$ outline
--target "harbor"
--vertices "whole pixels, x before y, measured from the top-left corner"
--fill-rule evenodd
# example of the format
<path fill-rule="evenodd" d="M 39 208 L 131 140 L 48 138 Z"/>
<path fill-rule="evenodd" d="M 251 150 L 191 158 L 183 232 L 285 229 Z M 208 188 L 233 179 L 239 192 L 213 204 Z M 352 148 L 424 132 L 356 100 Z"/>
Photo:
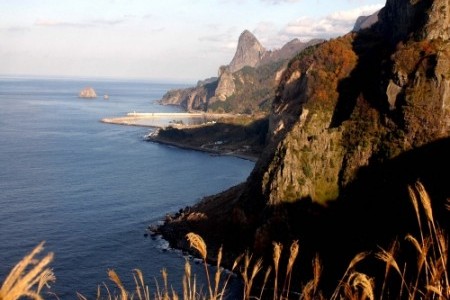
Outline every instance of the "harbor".
<path fill-rule="evenodd" d="M 103 118 L 100 122 L 111 124 L 134 126 L 150 127 L 157 128 L 164 128 L 169 126 L 176 127 L 185 127 L 212 124 L 216 123 L 218 120 L 230 118 L 237 115 L 227 114 L 219 114 L 199 112 L 200 113 L 190 113 L 186 112 L 182 113 L 150 113 L 128 112 L 125 116 L 119 117 Z"/>

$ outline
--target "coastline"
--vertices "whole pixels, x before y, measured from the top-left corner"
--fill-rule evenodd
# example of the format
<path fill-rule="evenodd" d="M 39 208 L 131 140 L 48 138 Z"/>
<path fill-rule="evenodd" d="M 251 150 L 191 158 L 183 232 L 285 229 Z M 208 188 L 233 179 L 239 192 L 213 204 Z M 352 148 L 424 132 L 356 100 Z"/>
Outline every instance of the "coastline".
<path fill-rule="evenodd" d="M 168 242 L 170 248 L 188 252 L 195 257 L 197 257 L 196 253 L 190 246 L 185 236 L 188 232 L 210 232 L 204 236 L 209 240 L 208 246 L 210 250 L 207 259 L 209 263 L 215 263 L 218 250 L 221 245 L 212 236 L 223 236 L 224 225 L 231 220 L 223 219 L 224 213 L 226 210 L 230 215 L 236 201 L 243 190 L 244 182 L 213 195 L 206 196 L 191 206 L 181 207 L 178 211 L 168 212 L 162 220 L 162 224 L 150 224 L 147 229 L 149 235 L 154 237 L 158 236 Z M 231 149 L 225 149 L 216 143 L 208 144 L 195 145 L 184 142 L 175 141 L 172 137 L 169 139 L 159 136 L 159 132 L 166 128 L 162 126 L 147 125 L 139 123 L 138 121 L 146 118 L 129 115 L 125 117 L 113 118 L 103 118 L 101 122 L 110 124 L 153 128 L 155 129 L 143 138 L 147 141 L 177 148 L 208 153 L 214 156 L 231 156 L 250 161 L 255 162 L 259 159 L 259 153 L 245 153 L 251 149 L 237 146 Z M 239 253 L 236 249 L 230 249 L 229 253 L 224 255 L 223 262 L 224 267 L 230 267 Z M 190 128 L 197 127 L 209 128 L 214 125 L 208 124 L 191 126 L 184 126 L 174 125 L 178 128 Z M 212 217 L 213 222 L 204 219 L 205 216 Z M 213 231 L 205 230 L 211 226 L 215 228 Z"/>
<path fill-rule="evenodd" d="M 255 162 L 258 160 L 258 156 L 250 154 L 244 153 L 239 153 L 235 151 L 230 151 L 200 147 L 189 145 L 185 143 L 181 143 L 167 140 L 159 137 L 156 135 L 150 135 L 145 138 L 148 141 L 157 143 L 169 146 L 172 146 L 183 149 L 197 151 L 219 156 L 231 156 L 250 161 Z"/>
<path fill-rule="evenodd" d="M 147 229 L 150 235 L 154 237 L 159 237 L 168 242 L 170 248 L 177 249 L 184 251 L 198 258 L 198 253 L 190 245 L 185 235 L 190 232 L 194 232 L 200 234 L 208 243 L 208 247 L 207 262 L 214 265 L 217 261 L 217 254 L 220 248 L 223 244 L 223 237 L 227 236 L 232 237 L 231 231 L 237 230 L 229 218 L 225 217 L 231 215 L 237 200 L 242 192 L 244 187 L 244 183 L 240 183 L 214 195 L 206 196 L 191 206 L 187 206 L 176 211 L 166 214 L 162 224 L 150 224 Z M 226 253 L 223 253 L 222 266 L 230 269 L 234 261 L 243 251 L 238 247 L 236 248 L 228 248 Z"/>
<path fill-rule="evenodd" d="M 127 117 L 107 118 L 103 118 L 99 121 L 106 124 L 120 125 L 133 126 L 152 128 L 156 128 L 154 129 L 161 128 L 161 127 L 155 125 L 139 123 L 139 120 L 143 120 L 144 118 L 133 117 L 127 116 Z"/>
<path fill-rule="evenodd" d="M 241 148 L 233 149 L 235 150 L 228 149 L 224 149 L 216 145 L 212 148 L 205 145 L 194 145 L 160 137 L 158 134 L 160 130 L 171 126 L 182 129 L 195 128 L 210 126 L 212 124 L 190 125 L 186 125 L 170 124 L 166 126 L 150 124 L 148 122 L 155 119 L 159 119 L 162 114 L 142 113 L 144 114 L 130 113 L 127 116 L 110 118 L 103 118 L 99 121 L 107 124 L 133 126 L 151 128 L 155 130 L 146 136 L 145 139 L 147 141 L 175 147 L 182 149 L 197 151 L 219 156 L 231 156 L 250 161 L 255 162 L 259 159 L 259 154 L 254 153 L 250 153 Z M 183 117 L 189 116 L 189 113 L 182 113 Z M 198 114 L 195 114 L 190 117 L 194 118 L 198 117 Z M 209 116 L 217 116 L 217 114 L 209 114 Z M 168 114 L 166 115 L 177 116 L 177 114 Z M 224 115 L 225 118 L 232 116 L 230 115 Z"/>
<path fill-rule="evenodd" d="M 206 114 L 209 118 L 204 118 L 201 124 L 186 125 L 186 119 L 199 118 L 198 114 L 189 115 L 188 113 L 176 114 L 129 113 L 125 116 L 113 118 L 102 118 L 101 122 L 109 124 L 153 128 L 144 138 L 145 141 L 188 150 L 207 153 L 213 156 L 230 156 L 249 161 L 255 163 L 260 157 L 262 150 L 261 142 L 265 136 L 265 125 L 266 121 L 262 118 L 250 118 L 246 116 L 226 114 Z M 236 203 L 244 188 L 246 180 L 216 194 L 203 197 L 190 206 L 182 207 L 175 211 L 167 212 L 158 223 L 149 224 L 145 235 L 154 238 L 158 237 L 167 242 L 169 248 L 179 250 L 188 253 L 194 257 L 198 257 L 198 253 L 191 247 L 186 237 L 186 233 L 193 232 L 201 234 L 204 239 L 208 241 L 208 248 L 207 263 L 212 264 L 217 264 L 217 255 L 224 242 L 228 245 L 227 252 L 223 253 L 222 268 L 231 269 L 234 261 L 243 251 L 239 243 L 229 248 L 233 243 L 223 240 L 224 237 L 233 237 L 232 232 L 241 231 L 227 216 L 233 215 Z M 181 122 L 157 122 L 164 117 L 166 120 L 180 118 Z M 245 236 L 242 232 L 239 236 Z"/>

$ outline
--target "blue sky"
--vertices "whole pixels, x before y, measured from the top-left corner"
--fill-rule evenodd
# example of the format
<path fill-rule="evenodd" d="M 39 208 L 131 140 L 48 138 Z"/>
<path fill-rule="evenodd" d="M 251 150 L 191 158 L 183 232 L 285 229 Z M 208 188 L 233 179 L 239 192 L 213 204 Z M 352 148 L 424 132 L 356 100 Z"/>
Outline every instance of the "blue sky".
<path fill-rule="evenodd" d="M 232 59 L 239 35 L 243 30 L 249 29 L 267 49 L 278 48 L 295 37 L 305 42 L 312 38 L 332 38 L 350 31 L 358 15 L 370 14 L 386 4 L 383 0 L 190 0 L 27 0 L 0 0 L 0 75 L 13 76 L 19 75 L 130 78 L 153 80 L 161 79 L 188 82 L 215 76 L 220 65 L 227 64 Z"/>

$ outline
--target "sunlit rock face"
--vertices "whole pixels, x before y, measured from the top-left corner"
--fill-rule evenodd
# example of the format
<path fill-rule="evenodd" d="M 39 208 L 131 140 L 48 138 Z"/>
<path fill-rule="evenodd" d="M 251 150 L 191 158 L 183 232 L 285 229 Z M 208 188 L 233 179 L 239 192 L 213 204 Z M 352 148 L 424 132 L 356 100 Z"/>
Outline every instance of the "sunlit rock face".
<path fill-rule="evenodd" d="M 287 242 L 298 239 L 305 249 L 310 249 L 310 255 L 302 266 L 310 262 L 316 254 L 327 259 L 327 269 L 339 271 L 330 276 L 335 283 L 349 265 L 339 265 L 345 255 L 349 261 L 358 253 L 385 245 L 418 229 L 407 188 L 419 181 L 429 188 L 440 223 L 449 228 L 450 213 L 447 208 L 450 191 L 448 181 L 450 138 L 450 71 L 449 0 L 389 0 L 378 15 L 379 20 L 368 28 L 311 47 L 291 59 L 285 70 L 277 76 L 278 86 L 271 108 L 265 149 L 246 182 L 229 198 L 218 195 L 217 204 L 221 201 L 232 207 L 226 211 L 214 207 L 221 219 L 222 240 L 231 241 L 225 247 L 240 245 L 240 250 L 251 249 L 253 253 L 271 252 L 273 241 Z M 209 212 L 209 221 L 219 219 L 213 212 Z M 339 241 L 340 251 L 336 252 L 335 241 Z"/>
<path fill-rule="evenodd" d="M 316 39 L 305 42 L 295 39 L 287 43 L 279 49 L 266 50 L 253 34 L 246 29 L 240 36 L 234 57 L 229 64 L 218 67 L 218 76 L 198 82 L 196 87 L 168 91 L 159 102 L 165 105 L 178 105 L 189 111 L 203 110 L 220 112 L 224 106 L 228 112 L 245 113 L 261 110 L 268 111 L 276 88 L 289 60 L 302 51 L 310 46 L 323 42 L 323 40 Z M 224 103 L 231 99 L 232 103 Z"/>
<path fill-rule="evenodd" d="M 403 153 L 450 135 L 450 83 L 449 2 L 445 0 L 426 1 L 392 0 L 377 15 L 379 20 L 364 31 L 347 35 L 317 46 L 316 50 L 292 60 L 281 81 L 272 107 L 268 137 L 270 142 L 265 159 L 258 162 L 248 182 L 249 190 L 253 197 L 271 205 L 308 198 L 320 203 L 338 198 L 341 191 L 355 180 L 360 169 L 373 163 L 391 159 Z"/>
<path fill-rule="evenodd" d="M 259 63 L 266 52 L 266 50 L 260 43 L 252 33 L 246 30 L 240 35 L 236 52 L 233 58 L 228 67 L 229 71 L 233 73 L 241 69 L 246 66 L 255 67 Z"/>

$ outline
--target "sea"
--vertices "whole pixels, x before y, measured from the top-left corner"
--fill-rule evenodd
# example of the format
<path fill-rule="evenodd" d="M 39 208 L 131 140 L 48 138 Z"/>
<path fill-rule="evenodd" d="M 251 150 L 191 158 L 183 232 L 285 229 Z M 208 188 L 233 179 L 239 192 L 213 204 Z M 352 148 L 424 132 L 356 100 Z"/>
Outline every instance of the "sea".
<path fill-rule="evenodd" d="M 45 298 L 77 299 L 77 293 L 93 300 L 100 285 L 105 296 L 105 284 L 114 293 L 114 285 L 108 278 L 107 272 L 112 269 L 117 272 L 127 289 L 134 290 L 133 269 L 141 269 L 152 294 L 163 287 L 161 273 L 164 268 L 169 275 L 169 285 L 180 291 L 185 260 L 190 260 L 202 286 L 203 266 L 185 253 L 168 247 L 168 243 L 161 238 L 146 235 L 148 226 L 160 223 L 166 214 L 194 204 L 205 196 L 217 193 L 245 180 L 254 166 L 253 162 L 230 156 L 213 156 L 206 153 L 175 148 L 146 141 L 144 137 L 151 132 L 152 128 L 106 124 L 99 121 L 103 118 L 124 116 L 127 112 L 179 112 L 180 108 L 160 105 L 156 102 L 168 89 L 185 87 L 187 85 L 127 80 L 59 78 L 0 77 L 0 284 L 18 261 L 44 240 L 44 253 L 53 252 L 55 257 L 51 264 L 57 280 L 43 291 Z M 87 86 L 92 86 L 100 97 L 94 99 L 77 98 L 79 91 Z M 103 99 L 104 94 L 110 95 L 108 100 Z"/>

